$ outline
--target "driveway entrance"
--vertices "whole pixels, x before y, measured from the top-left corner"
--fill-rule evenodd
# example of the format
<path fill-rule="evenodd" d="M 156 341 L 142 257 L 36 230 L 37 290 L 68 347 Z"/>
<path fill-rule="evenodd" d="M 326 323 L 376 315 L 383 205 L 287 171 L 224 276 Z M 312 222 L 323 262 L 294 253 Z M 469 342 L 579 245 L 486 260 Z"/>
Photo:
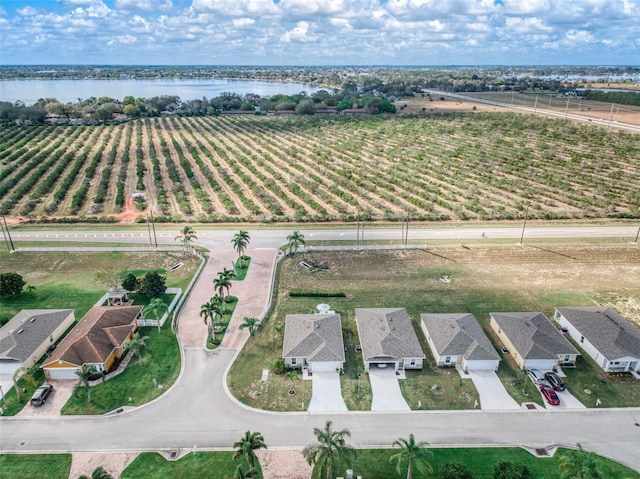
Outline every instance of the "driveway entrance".
<path fill-rule="evenodd" d="M 402 394 L 399 386 L 398 379 L 393 368 L 388 368 L 382 369 L 372 366 L 369 370 L 369 377 L 373 393 L 371 411 L 409 411 L 410 407 L 406 402 Z"/>
<path fill-rule="evenodd" d="M 308 409 L 309 412 L 343 412 L 348 410 L 341 394 L 340 381 L 340 374 L 336 372 L 314 372 L 312 376 L 312 397 Z"/>
<path fill-rule="evenodd" d="M 517 402 L 508 394 L 503 385 L 494 371 L 469 371 L 468 374 L 471 378 L 480 396 L 480 405 L 482 410 L 515 410 L 520 408 Z"/>

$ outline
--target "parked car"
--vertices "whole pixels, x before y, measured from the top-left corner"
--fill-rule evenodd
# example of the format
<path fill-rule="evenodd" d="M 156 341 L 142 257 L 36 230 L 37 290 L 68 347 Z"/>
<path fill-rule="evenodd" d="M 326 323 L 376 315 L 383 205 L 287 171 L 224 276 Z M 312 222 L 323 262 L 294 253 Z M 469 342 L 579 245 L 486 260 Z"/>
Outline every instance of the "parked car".
<path fill-rule="evenodd" d="M 548 404 L 556 406 L 560 404 L 560 400 L 556 393 L 556 392 L 553 388 L 545 386 L 540 386 L 539 388 L 543 396 L 548 403 Z"/>
<path fill-rule="evenodd" d="M 540 371 L 536 369 L 529 369 L 528 368 L 527 373 L 530 379 L 538 386 L 542 385 L 549 386 L 550 386 L 548 382 L 546 380 L 544 374 Z"/>
<path fill-rule="evenodd" d="M 30 401 L 30 404 L 35 407 L 43 406 L 46 403 L 47 399 L 53 390 L 53 386 L 50 384 L 44 384 L 38 388 L 34 393 Z"/>
<path fill-rule="evenodd" d="M 565 384 L 558 374 L 552 372 L 548 372 L 543 375 L 547 381 L 552 387 L 555 391 L 564 391 L 566 388 Z"/>

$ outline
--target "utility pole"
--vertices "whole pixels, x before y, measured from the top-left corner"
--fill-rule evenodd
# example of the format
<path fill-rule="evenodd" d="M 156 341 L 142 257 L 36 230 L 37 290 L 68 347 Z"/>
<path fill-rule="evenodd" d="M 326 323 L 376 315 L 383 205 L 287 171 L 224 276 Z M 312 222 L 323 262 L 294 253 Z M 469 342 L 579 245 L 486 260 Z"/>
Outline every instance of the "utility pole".
<path fill-rule="evenodd" d="M 358 208 L 357 213 L 357 222 L 356 241 L 356 251 L 359 251 L 360 241 L 360 211 Z"/>
<path fill-rule="evenodd" d="M 5 230 L 6 231 L 6 235 L 8 238 L 8 244 L 9 250 L 10 252 L 15 250 L 14 244 L 13 244 L 9 229 L 7 225 L 5 217 L 3 213 L 2 218 L 4 226 L 3 235 Z M 6 237 L 5 240 L 6 242 Z"/>
<path fill-rule="evenodd" d="M 520 244 L 524 243 L 523 242 L 524 235 L 527 221 L 528 217 L 528 212 L 529 206 L 527 203 L 525 211 L 525 217 L 523 226 L 520 240 Z"/>
<path fill-rule="evenodd" d="M 567 98 L 566 106 L 565 111 L 565 117 L 566 119 L 568 115 L 568 111 L 570 98 Z"/>
<path fill-rule="evenodd" d="M 613 116 L 614 104 L 612 104 L 611 107 L 610 115 L 608 123 L 608 130 L 610 130 L 612 120 Z"/>
<path fill-rule="evenodd" d="M 534 112 L 536 112 L 537 108 L 538 99 L 538 95 L 536 95 L 535 99 L 534 108 Z"/>
<path fill-rule="evenodd" d="M 148 234 L 149 238 L 150 246 L 153 246 L 153 243 L 151 235 L 151 225 L 148 213 L 147 216 L 147 222 Z"/>
<path fill-rule="evenodd" d="M 637 243 L 640 235 L 640 227 L 639 225 L 636 235 L 634 243 Z"/>
<path fill-rule="evenodd" d="M 151 224 L 153 232 L 154 241 L 156 249 L 158 247 L 157 238 L 155 229 L 155 225 L 152 212 L 151 213 Z"/>

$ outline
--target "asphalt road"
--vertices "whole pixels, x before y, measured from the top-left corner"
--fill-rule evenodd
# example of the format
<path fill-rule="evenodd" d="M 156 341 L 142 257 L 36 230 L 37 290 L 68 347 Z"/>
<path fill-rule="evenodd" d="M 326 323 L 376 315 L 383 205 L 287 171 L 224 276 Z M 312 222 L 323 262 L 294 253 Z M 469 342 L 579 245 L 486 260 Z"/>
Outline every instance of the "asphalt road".
<path fill-rule="evenodd" d="M 337 428 L 350 428 L 353 444 L 359 447 L 388 446 L 398 437 L 405 437 L 410 433 L 434 446 L 503 446 L 520 445 L 541 448 L 557 445 L 575 446 L 578 441 L 587 449 L 612 458 L 639 470 L 640 422 L 640 408 L 579 411 L 517 411 L 495 412 L 469 411 L 416 411 L 399 413 L 354 412 L 350 413 L 269 413 L 250 409 L 229 398 L 224 389 L 224 374 L 236 351 L 229 349 L 210 352 L 200 349 L 186 349 L 185 354 L 185 369 L 188 373 L 183 375 L 173 388 L 156 401 L 133 411 L 109 418 L 75 417 L 31 419 L 5 418 L 0 422 L 3 452 L 137 451 L 174 450 L 193 450 L 226 449 L 248 429 L 262 432 L 270 448 L 299 448 L 316 441 L 311 430 L 324 425 L 325 420 L 332 420 Z"/>
<path fill-rule="evenodd" d="M 137 229 L 120 229 L 116 226 L 108 230 L 80 230 L 76 231 L 54 230 L 28 230 L 24 228 L 11 231 L 11 236 L 14 241 L 26 242 L 31 241 L 67 242 L 71 241 L 94 242 L 128 242 L 140 245 L 150 245 L 150 236 L 146 227 L 142 225 Z M 254 229 L 250 226 L 241 226 L 230 230 L 197 228 L 198 239 L 195 243 L 212 250 L 229 250 L 232 237 L 241 228 L 247 229 L 251 235 L 251 248 L 278 248 L 287 243 L 286 238 L 295 228 L 267 229 Z M 626 238 L 633 241 L 638 230 L 638 226 L 629 225 L 625 226 L 574 226 L 526 227 L 524 241 L 549 238 Z M 483 234 L 489 239 L 502 239 L 509 238 L 519 241 L 523 227 L 449 228 L 440 227 L 416 228 L 409 227 L 408 240 L 424 241 L 426 245 L 431 241 L 441 239 L 456 240 L 481 239 Z M 356 227 L 335 229 L 298 229 L 308 241 L 356 240 Z M 400 224 L 397 228 L 374 228 L 364 227 L 363 240 L 401 240 Z M 179 245 L 175 238 L 179 227 L 172 231 L 158 228 L 155 237 L 160 245 Z"/>

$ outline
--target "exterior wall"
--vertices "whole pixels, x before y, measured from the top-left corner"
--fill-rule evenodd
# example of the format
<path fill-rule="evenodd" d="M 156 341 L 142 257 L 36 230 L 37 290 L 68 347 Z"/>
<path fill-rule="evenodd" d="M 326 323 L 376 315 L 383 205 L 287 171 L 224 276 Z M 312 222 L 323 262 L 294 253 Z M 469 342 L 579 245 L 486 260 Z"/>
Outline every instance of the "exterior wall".
<path fill-rule="evenodd" d="M 286 368 L 302 368 L 305 363 L 305 358 L 284 358 Z M 292 364 L 293 359 L 294 361 L 295 359 L 296 365 Z"/>
<path fill-rule="evenodd" d="M 468 361 L 463 358 L 462 362 L 462 366 L 465 371 L 479 371 L 477 370 L 486 371 L 498 371 L 499 361 L 497 360 L 472 360 Z"/>
<path fill-rule="evenodd" d="M 421 358 L 403 358 L 402 362 L 401 363 L 404 369 L 422 369 L 423 365 L 423 359 Z M 413 360 L 414 364 L 411 364 Z"/>
<path fill-rule="evenodd" d="M 117 353 L 121 350 L 117 349 L 114 349 L 110 354 L 106 360 L 104 362 L 104 369 L 105 371 L 109 371 L 113 365 L 117 357 L 120 357 L 120 354 Z"/>
<path fill-rule="evenodd" d="M 525 361 L 524 365 L 524 369 L 537 369 L 543 371 L 549 371 L 554 369 L 558 362 L 557 360 L 539 359 L 530 359 Z"/>
<path fill-rule="evenodd" d="M 339 371 L 343 369 L 343 363 L 339 361 L 320 361 L 316 362 L 309 362 L 309 372 L 334 372 Z"/>

